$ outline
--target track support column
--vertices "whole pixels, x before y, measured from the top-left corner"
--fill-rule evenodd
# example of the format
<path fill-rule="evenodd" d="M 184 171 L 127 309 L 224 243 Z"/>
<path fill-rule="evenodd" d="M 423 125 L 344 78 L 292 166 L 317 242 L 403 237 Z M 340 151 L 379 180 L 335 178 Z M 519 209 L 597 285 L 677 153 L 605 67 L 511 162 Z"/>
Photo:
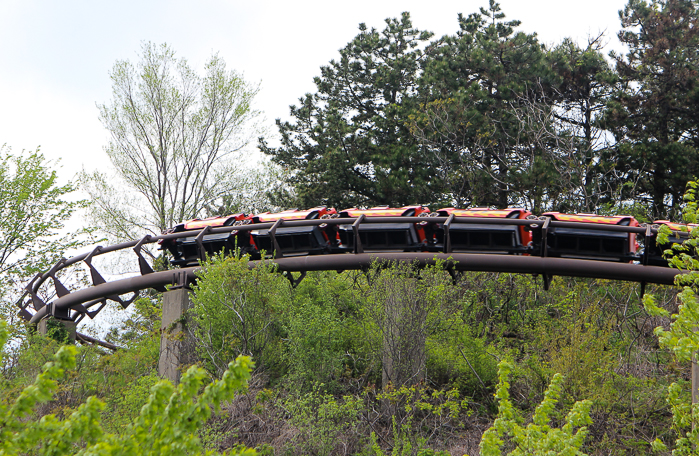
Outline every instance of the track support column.
<path fill-rule="evenodd" d="M 193 362 L 194 344 L 186 328 L 186 312 L 191 306 L 189 291 L 185 286 L 163 293 L 163 308 L 161 326 L 161 334 L 160 353 L 158 369 L 159 376 L 170 380 L 174 384 L 178 384 L 183 370 Z"/>
<path fill-rule="evenodd" d="M 404 279 L 397 284 L 388 285 L 393 288 L 385 301 L 383 328 L 382 369 L 382 382 L 384 387 L 390 383 L 396 387 L 417 384 L 425 378 L 425 367 L 426 361 L 425 344 L 426 340 L 425 323 L 426 313 L 419 298 L 413 296 L 408 288 L 410 281 Z"/>
<path fill-rule="evenodd" d="M 50 337 L 61 343 L 68 344 L 75 343 L 76 338 L 77 322 L 70 320 L 66 320 L 55 318 L 50 316 L 41 320 L 38 324 L 38 330 L 40 334 Z"/>
<path fill-rule="evenodd" d="M 691 369 L 692 391 L 692 404 L 696 404 L 699 403 L 699 365 L 697 361 L 697 352 L 694 352 L 692 358 Z"/>

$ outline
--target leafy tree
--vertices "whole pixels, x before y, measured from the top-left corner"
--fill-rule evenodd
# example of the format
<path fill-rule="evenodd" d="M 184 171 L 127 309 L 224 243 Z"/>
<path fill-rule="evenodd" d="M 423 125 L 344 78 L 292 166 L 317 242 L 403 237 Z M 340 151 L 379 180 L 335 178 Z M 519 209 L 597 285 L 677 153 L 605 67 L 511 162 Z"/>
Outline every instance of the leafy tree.
<path fill-rule="evenodd" d="M 422 48 L 432 34 L 414 29 L 408 13 L 403 13 L 400 19 L 387 19 L 385 29 L 380 32 L 360 24 L 360 33 L 340 51 L 340 58 L 321 68 L 321 76 L 314 78 L 317 92 L 300 98 L 300 105 L 290 107 L 291 122 L 276 121 L 282 138 L 281 147 L 272 147 L 261 139 L 259 148 L 291 173 L 290 180 L 295 189 L 299 205 L 306 206 L 324 204 L 342 207 L 358 205 L 398 205 L 432 202 L 435 182 L 431 169 L 431 157 L 422 151 L 406 125 L 408 105 L 416 94 L 418 74 L 424 58 Z"/>
<path fill-rule="evenodd" d="M 72 234 L 62 235 L 66 223 L 75 210 L 86 207 L 86 201 L 77 201 L 69 195 L 75 190 L 73 184 L 59 185 L 56 171 L 51 169 L 52 163 L 48 162 L 38 150 L 29 153 L 13 154 L 10 148 L 3 145 L 0 149 L 0 301 L 4 305 L 0 314 L 8 318 L 14 313 L 4 299 L 9 298 L 11 293 L 19 290 L 30 277 L 54 264 L 66 250 L 80 246 L 82 242 Z"/>
<path fill-rule="evenodd" d="M 207 205 L 206 212 L 207 216 L 217 215 L 222 216 L 242 212 L 250 214 L 256 214 L 267 211 L 276 212 L 287 209 L 293 206 L 292 195 L 292 189 L 282 184 L 286 178 L 286 172 L 277 165 L 268 161 L 262 161 L 257 169 L 249 169 L 239 175 L 236 179 L 236 191 L 221 196 L 220 200 L 216 201 L 214 205 Z"/>
<path fill-rule="evenodd" d="M 206 63 L 204 77 L 198 74 L 166 44 L 143 43 L 139 62 L 134 64 L 127 60 L 117 61 L 111 72 L 113 95 L 111 103 L 99 105 L 100 119 L 112 136 L 106 151 L 120 180 L 128 190 L 112 183 L 112 177 L 99 171 L 85 176 L 85 187 L 95 203 L 91 216 L 95 223 L 118 240 L 140 237 L 143 231 L 160 232 L 183 220 L 201 215 L 205 209 L 236 188 L 237 152 L 247 144 L 255 129 L 251 122 L 260 114 L 251 107 L 252 101 L 259 89 L 257 85 L 246 82 L 240 74 L 227 70 L 224 61 L 215 54 Z"/>
<path fill-rule="evenodd" d="M 506 21 L 498 3 L 491 0 L 489 7 L 466 17 L 459 15 L 459 30 L 456 35 L 444 37 L 426 51 L 429 59 L 420 82 L 423 99 L 431 100 L 413 118 L 413 125 L 430 155 L 436 156 L 439 166 L 435 171 L 444 182 L 449 199 L 459 206 L 475 205 L 503 207 L 521 203 L 531 189 L 550 181 L 547 165 L 540 157 L 540 152 L 519 135 L 520 121 L 513 113 L 513 108 L 523 100 L 540 98 L 547 83 L 548 74 L 543 47 L 534 35 L 515 31 L 520 21 Z"/>
<path fill-rule="evenodd" d="M 57 390 L 58 382 L 67 371 L 75 367 L 77 349 L 73 346 L 66 346 L 59 350 L 52 361 L 45 365 L 42 373 L 38 375 L 34 384 L 24 389 L 13 403 L 0 406 L 0 455 L 38 454 L 43 455 L 63 455 L 68 454 L 91 455 L 156 455 L 165 454 L 178 455 L 203 454 L 202 442 L 197 435 L 199 429 L 219 406 L 223 400 L 230 399 L 235 392 L 245 387 L 250 376 L 251 362 L 249 358 L 240 356 L 235 362 L 231 362 L 221 380 L 211 383 L 200 393 L 207 377 L 201 368 L 191 367 L 176 388 L 166 380 L 157 383 L 151 390 L 151 394 L 136 420 L 126 428 L 122 434 L 108 434 L 102 430 L 100 414 L 105 405 L 98 399 L 91 397 L 66 418 L 62 420 L 53 415 L 47 415 L 38 420 L 30 418 L 36 405 L 49 401 Z M 4 322 L 0 322 L 0 350 L 4 345 L 8 335 Z M 226 454 L 255 455 L 255 450 L 240 449 Z"/>
<path fill-rule="evenodd" d="M 657 217 L 666 217 L 672 209 L 679 206 L 686 182 L 699 173 L 699 138 L 697 134 L 699 90 L 699 15 L 695 1 L 689 0 L 630 0 L 620 14 L 623 29 L 618 37 L 630 50 L 625 56 L 613 54 L 617 71 L 626 87 L 613 96 L 605 117 L 618 143 L 616 154 L 620 166 L 626 173 L 625 180 L 639 183 L 625 192 L 628 198 L 641 199 L 645 204 L 652 205 L 652 214 Z"/>

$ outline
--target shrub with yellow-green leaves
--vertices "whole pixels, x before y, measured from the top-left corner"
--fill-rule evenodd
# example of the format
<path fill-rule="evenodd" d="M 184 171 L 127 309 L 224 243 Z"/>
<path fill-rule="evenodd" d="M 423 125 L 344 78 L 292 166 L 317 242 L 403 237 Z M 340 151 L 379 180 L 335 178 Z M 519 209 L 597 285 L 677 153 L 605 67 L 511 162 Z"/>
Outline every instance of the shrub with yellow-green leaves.
<path fill-rule="evenodd" d="M 644 305 L 649 315 L 669 317 L 672 322 L 668 330 L 661 327 L 654 329 L 661 346 L 670 349 L 679 361 L 690 361 L 699 348 L 699 298 L 696 293 L 699 286 L 699 227 L 691 229 L 687 225 L 688 236 L 685 242 L 673 244 L 671 248 L 664 252 L 670 266 L 684 272 L 675 278 L 676 285 L 683 287 L 683 291 L 677 296 L 680 303 L 677 313 L 671 315 L 664 309 L 658 306 L 653 296 L 649 295 L 644 297 Z M 676 382 L 669 385 L 667 401 L 671 408 L 673 416 L 673 430 L 676 436 L 672 455 L 699 455 L 699 429 L 694 426 L 699 416 L 699 405 L 690 403 L 681 398 L 681 388 Z M 699 223 L 699 207 L 697 201 L 697 195 L 699 191 L 699 182 L 689 182 L 684 196 L 685 206 L 683 212 L 685 223 L 694 224 Z M 669 235 L 675 235 L 664 225 L 660 230 L 658 237 L 658 245 L 669 244 Z M 659 439 L 651 443 L 654 450 L 665 452 L 669 447 Z"/>
<path fill-rule="evenodd" d="M 543 400 L 535 410 L 532 421 L 525 427 L 518 423 L 513 405 L 510 400 L 509 385 L 509 375 L 513 366 L 505 360 L 499 363 L 499 382 L 495 396 L 499 401 L 497 418 L 490 429 L 484 433 L 480 444 L 482 456 L 500 456 L 507 439 L 514 448 L 508 455 L 513 456 L 553 456 L 557 455 L 572 456 L 581 456 L 585 454 L 580 450 L 587 434 L 586 425 L 591 424 L 590 411 L 593 401 L 587 400 L 576 402 L 565 418 L 565 424 L 559 428 L 551 426 L 551 415 L 561 395 L 563 376 L 557 373 L 545 393 Z"/>
<path fill-rule="evenodd" d="M 253 365 L 250 358 L 241 356 L 231 363 L 221 379 L 209 384 L 202 390 L 208 376 L 201 368 L 191 367 L 183 376 L 180 384 L 176 387 L 166 380 L 160 381 L 151 389 L 151 393 L 139 416 L 120 434 L 105 433 L 101 425 L 101 414 L 105 404 L 97 398 L 91 397 L 67 418 L 61 420 L 53 415 L 48 415 L 32 420 L 33 411 L 38 404 L 51 400 L 58 387 L 58 382 L 67 371 L 75 367 L 76 347 L 66 345 L 56 353 L 52 362 L 47 363 L 33 384 L 24 389 L 12 404 L 0 405 L 0 456 L 25 454 L 54 455 L 114 456 L 121 455 L 169 455 L 216 454 L 205 450 L 197 434 L 201 427 L 222 402 L 233 397 L 234 393 L 246 386 Z M 0 349 L 5 345 L 8 333 L 5 322 L 0 322 Z M 256 451 L 247 449 L 237 449 L 226 454 L 254 455 Z"/>

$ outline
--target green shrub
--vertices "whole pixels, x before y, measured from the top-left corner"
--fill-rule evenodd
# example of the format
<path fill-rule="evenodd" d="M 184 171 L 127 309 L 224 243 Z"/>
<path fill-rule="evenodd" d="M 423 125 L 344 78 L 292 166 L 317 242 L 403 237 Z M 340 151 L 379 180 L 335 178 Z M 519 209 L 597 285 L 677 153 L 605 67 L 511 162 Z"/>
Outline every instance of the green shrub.
<path fill-rule="evenodd" d="M 458 389 L 462 394 L 484 398 L 490 395 L 493 387 L 497 381 L 497 361 L 487 353 L 487 340 L 472 336 L 473 330 L 464 321 L 455 324 L 448 330 L 434 335 L 427 339 L 427 376 L 430 381 L 438 385 L 452 386 Z"/>
<path fill-rule="evenodd" d="M 560 374 L 556 374 L 544 395 L 544 399 L 536 409 L 531 422 L 525 428 L 517 422 L 515 409 L 510 400 L 509 374 L 513 366 L 504 360 L 498 364 L 499 381 L 495 398 L 499 399 L 498 415 L 492 427 L 483 434 L 480 447 L 482 456 L 501 456 L 503 447 L 507 438 L 511 449 L 507 454 L 513 456 L 546 456 L 565 455 L 570 456 L 585 455 L 580 450 L 588 431 L 585 426 L 592 422 L 589 415 L 592 401 L 587 400 L 576 402 L 564 420 L 565 424 L 560 428 L 551 427 L 551 417 L 561 394 L 563 378 Z"/>
<path fill-rule="evenodd" d="M 95 397 L 89 398 L 64 420 L 52 415 L 46 415 L 37 420 L 31 417 L 36 405 L 50 401 L 58 388 L 58 381 L 67 371 L 75 367 L 77 350 L 74 346 L 65 346 L 56 353 L 52 362 L 47 363 L 32 385 L 24 389 L 15 400 L 8 404 L 0 405 L 0 455 L 36 454 L 41 455 L 59 455 L 74 454 L 87 456 L 148 455 L 186 455 L 203 453 L 202 443 L 197 435 L 199 429 L 223 400 L 230 399 L 237 390 L 244 388 L 249 378 L 252 364 L 248 357 L 240 357 L 229 365 L 221 380 L 208 385 L 201 391 L 207 377 L 202 369 L 192 367 L 183 376 L 180 384 L 176 387 L 166 380 L 158 382 L 151 389 L 151 393 L 136 419 L 119 434 L 104 433 L 100 416 L 105 404 Z M 7 330 L 4 322 L 0 322 L 0 350 L 7 340 Z M 241 449 L 234 454 L 255 454 L 254 450 Z"/>
<path fill-rule="evenodd" d="M 313 391 L 297 396 L 289 396 L 282 405 L 289 416 L 290 423 L 296 430 L 294 437 L 286 446 L 286 452 L 293 454 L 300 454 L 327 455 L 332 454 L 348 440 L 357 438 L 360 415 L 364 407 L 363 401 L 355 397 L 347 396 L 337 399 L 333 396 L 322 392 L 324 385 L 318 385 Z"/>
<path fill-rule="evenodd" d="M 281 354 L 281 338 L 279 332 L 291 302 L 289 282 L 279 274 L 272 273 L 274 265 L 263 263 L 254 268 L 249 267 L 247 257 L 216 256 L 203 265 L 197 284 L 193 288 L 190 331 L 195 335 L 198 353 L 208 371 L 219 377 L 230 361 L 240 354 L 254 357 L 260 368 L 269 370 L 279 366 Z"/>

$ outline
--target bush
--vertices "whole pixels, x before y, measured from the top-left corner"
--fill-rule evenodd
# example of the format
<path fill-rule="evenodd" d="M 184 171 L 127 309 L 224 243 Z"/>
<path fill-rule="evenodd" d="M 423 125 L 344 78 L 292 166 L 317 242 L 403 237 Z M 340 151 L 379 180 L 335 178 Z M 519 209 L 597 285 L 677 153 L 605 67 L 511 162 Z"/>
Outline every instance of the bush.
<path fill-rule="evenodd" d="M 199 429 L 224 400 L 231 398 L 235 391 L 245 387 L 249 378 L 252 364 L 248 357 L 240 357 L 229 365 L 221 380 L 211 383 L 199 394 L 207 378 L 204 370 L 194 367 L 190 368 L 183 376 L 180 384 L 176 388 L 167 380 L 161 381 L 152 387 L 149 398 L 134 421 L 118 434 L 105 433 L 102 427 L 100 414 L 105 404 L 95 397 L 89 398 L 64 420 L 52 415 L 45 415 L 38 420 L 30 418 L 36 405 L 50 401 L 58 387 L 58 380 L 62 378 L 66 371 L 75 368 L 77 349 L 73 346 L 65 346 L 56 353 L 52 362 L 47 363 L 32 385 L 24 389 L 12 403 L 0 405 L 0 454 L 7 455 L 33 454 L 48 455 L 61 455 L 72 454 L 101 456 L 134 455 L 185 455 L 203 453 L 203 446 L 197 435 Z M 7 340 L 6 324 L 0 321 L 0 350 Z M 235 454 L 254 455 L 254 450 L 240 449 Z"/>
<path fill-rule="evenodd" d="M 525 428 L 517 422 L 515 409 L 510 400 L 509 385 L 509 374 L 513 366 L 507 362 L 500 362 L 498 366 L 499 381 L 496 396 L 499 400 L 498 415 L 492 427 L 483 434 L 481 445 L 481 456 L 501 456 L 505 440 L 509 438 L 509 447 L 513 450 L 507 453 L 513 456 L 576 455 L 585 455 L 580 450 L 588 431 L 585 426 L 592 422 L 589 415 L 592 402 L 588 400 L 576 402 L 565 418 L 565 424 L 560 428 L 551 427 L 551 416 L 560 397 L 562 388 L 563 378 L 560 374 L 556 374 L 544 395 L 544 399 L 536 409 L 531 422 Z"/>
<path fill-rule="evenodd" d="M 230 361 L 240 354 L 255 357 L 259 368 L 271 370 L 280 364 L 281 350 L 279 332 L 291 300 L 289 283 L 280 274 L 273 274 L 273 265 L 263 263 L 254 268 L 249 267 L 247 257 L 216 256 L 204 265 L 199 275 L 200 279 L 193 288 L 190 332 L 194 334 L 197 344 L 197 349 L 206 369 L 215 376 L 220 376 Z"/>

